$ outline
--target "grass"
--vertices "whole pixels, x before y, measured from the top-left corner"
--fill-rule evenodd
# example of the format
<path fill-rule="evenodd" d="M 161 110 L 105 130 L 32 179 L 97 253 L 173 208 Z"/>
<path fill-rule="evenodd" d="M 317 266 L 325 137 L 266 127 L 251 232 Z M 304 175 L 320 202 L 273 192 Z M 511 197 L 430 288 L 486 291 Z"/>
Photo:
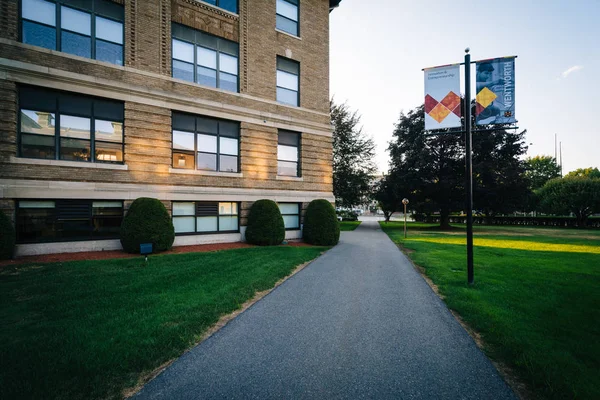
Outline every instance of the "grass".
<path fill-rule="evenodd" d="M 360 225 L 361 221 L 343 221 L 339 222 L 340 227 L 340 231 L 352 231 L 354 230 Z"/>
<path fill-rule="evenodd" d="M 526 227 L 474 227 L 474 260 L 475 284 L 470 288 L 466 282 L 466 254 L 464 226 L 450 231 L 440 231 L 430 224 L 409 224 L 408 239 L 403 239 L 403 223 L 381 223 L 382 228 L 394 241 L 407 250 L 409 257 L 420 266 L 436 285 L 448 306 L 459 313 L 468 324 L 483 336 L 484 349 L 489 356 L 510 366 L 539 398 L 559 398 L 600 399 L 600 231 Z"/>
<path fill-rule="evenodd" d="M 281 247 L 248 248 L 216 252 L 152 256 L 146 266 L 141 258 L 77 262 L 25 266 L 0 270 L 0 318 L 2 325 L 0 332 L 0 398 L 88 399 L 93 398 L 121 398 L 123 390 L 137 385 L 139 378 L 181 354 L 200 339 L 203 333 L 222 316 L 237 309 L 257 292 L 272 288 L 277 281 L 291 273 L 295 267 L 315 258 L 327 248 L 320 247 Z"/>

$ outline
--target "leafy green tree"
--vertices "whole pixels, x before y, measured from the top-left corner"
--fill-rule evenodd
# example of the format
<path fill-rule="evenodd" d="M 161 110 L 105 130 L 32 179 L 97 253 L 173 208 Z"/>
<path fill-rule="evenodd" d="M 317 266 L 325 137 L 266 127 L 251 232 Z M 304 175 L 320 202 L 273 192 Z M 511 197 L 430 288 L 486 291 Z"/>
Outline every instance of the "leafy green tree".
<path fill-rule="evenodd" d="M 588 167 L 590 168 L 580 168 L 574 171 L 569 172 L 564 178 L 577 177 L 599 178 L 600 178 L 600 170 L 597 168 Z"/>
<path fill-rule="evenodd" d="M 557 215 L 565 215 L 571 213 L 575 215 L 578 227 L 585 227 L 589 216 L 600 211 L 600 179 L 595 178 L 577 177 L 567 177 L 569 178 L 554 179 L 547 182 L 538 192 L 541 211 Z"/>
<path fill-rule="evenodd" d="M 528 182 L 525 176 L 526 163 L 520 158 L 527 150 L 525 139 L 526 130 L 519 133 L 507 132 L 505 129 L 488 132 L 477 132 L 473 134 L 473 181 L 474 207 L 482 211 L 488 220 L 498 214 L 511 212 L 526 209 L 528 200 L 531 192 L 528 187 Z"/>
<path fill-rule="evenodd" d="M 375 144 L 372 138 L 366 136 L 358 125 L 360 121 L 360 117 L 356 111 L 352 112 L 346 104 L 336 105 L 332 100 L 330 104 L 331 122 L 334 127 L 333 138 L 333 190 L 337 206 L 350 207 L 363 203 L 371 194 L 370 182 L 376 171 L 374 159 L 375 153 Z"/>
<path fill-rule="evenodd" d="M 526 159 L 526 169 L 525 176 L 529 181 L 530 189 L 535 190 L 541 188 L 547 182 L 552 179 L 561 177 L 561 168 L 557 163 L 555 158 L 550 156 L 542 156 L 544 155 Z"/>
<path fill-rule="evenodd" d="M 384 213 L 385 221 L 389 222 L 390 218 L 393 213 L 401 208 L 401 198 L 394 177 L 391 175 L 385 175 L 380 181 L 375 184 L 374 194 L 373 197 L 377 201 L 379 206 Z"/>
<path fill-rule="evenodd" d="M 424 128 L 424 114 L 423 105 L 410 111 L 406 114 L 402 112 L 393 134 L 393 139 L 390 143 L 388 149 L 390 153 L 390 174 L 397 189 L 403 189 L 405 193 L 398 193 L 400 199 L 407 197 L 411 203 L 411 209 L 424 214 L 440 213 L 440 227 L 449 228 L 449 217 L 451 212 L 464 207 L 464 161 L 461 137 L 455 134 L 425 135 Z"/>

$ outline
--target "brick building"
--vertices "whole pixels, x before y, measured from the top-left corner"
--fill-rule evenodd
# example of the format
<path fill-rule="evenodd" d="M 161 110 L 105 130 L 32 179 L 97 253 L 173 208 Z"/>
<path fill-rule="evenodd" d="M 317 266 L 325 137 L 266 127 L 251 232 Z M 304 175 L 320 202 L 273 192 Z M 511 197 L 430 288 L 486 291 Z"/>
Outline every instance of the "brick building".
<path fill-rule="evenodd" d="M 243 241 L 247 213 L 253 201 L 267 197 L 280 204 L 288 238 L 300 237 L 303 208 L 314 198 L 332 199 L 332 132 L 329 115 L 329 13 L 339 0 L 0 0 L 0 208 L 13 219 L 18 235 L 17 255 L 120 248 L 118 233 L 121 220 L 131 202 L 138 197 L 158 197 L 171 213 L 176 231 L 175 245 Z"/>

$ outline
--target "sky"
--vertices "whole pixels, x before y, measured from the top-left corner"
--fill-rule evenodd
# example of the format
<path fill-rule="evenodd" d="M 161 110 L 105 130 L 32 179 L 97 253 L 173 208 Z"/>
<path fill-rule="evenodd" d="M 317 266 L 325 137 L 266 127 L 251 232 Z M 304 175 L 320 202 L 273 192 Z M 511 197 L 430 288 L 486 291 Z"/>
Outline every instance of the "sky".
<path fill-rule="evenodd" d="M 515 68 L 515 113 L 520 130 L 527 129 L 526 140 L 529 148 L 526 156 L 555 155 L 555 134 L 562 145 L 563 173 L 579 168 L 600 167 L 600 21 L 600 0 L 506 0 L 501 2 L 483 1 L 344 0 L 330 15 L 330 94 L 336 103 L 345 103 L 360 114 L 363 131 L 374 139 L 377 146 L 377 162 L 380 172 L 387 171 L 389 158 L 386 149 L 401 112 L 407 112 L 423 103 L 424 88 L 422 68 L 464 61 L 465 48 L 470 47 L 471 61 L 516 55 Z M 472 67 L 472 92 L 474 97 L 474 67 Z"/>

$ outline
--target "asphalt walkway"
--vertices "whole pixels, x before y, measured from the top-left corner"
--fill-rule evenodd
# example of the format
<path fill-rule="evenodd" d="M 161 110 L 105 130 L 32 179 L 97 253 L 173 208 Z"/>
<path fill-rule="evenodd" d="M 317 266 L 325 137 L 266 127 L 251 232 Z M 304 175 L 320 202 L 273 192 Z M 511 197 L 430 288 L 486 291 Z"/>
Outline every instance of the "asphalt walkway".
<path fill-rule="evenodd" d="M 391 240 L 379 228 L 375 221 L 365 221 L 354 232 L 342 232 L 341 243 L 284 283 L 208 339 L 180 358 L 139 392 L 135 399 L 195 399 L 225 398 L 229 399 L 302 398 L 329 399 L 333 398 L 414 399 L 516 399 L 514 395 L 488 360 Z"/>

